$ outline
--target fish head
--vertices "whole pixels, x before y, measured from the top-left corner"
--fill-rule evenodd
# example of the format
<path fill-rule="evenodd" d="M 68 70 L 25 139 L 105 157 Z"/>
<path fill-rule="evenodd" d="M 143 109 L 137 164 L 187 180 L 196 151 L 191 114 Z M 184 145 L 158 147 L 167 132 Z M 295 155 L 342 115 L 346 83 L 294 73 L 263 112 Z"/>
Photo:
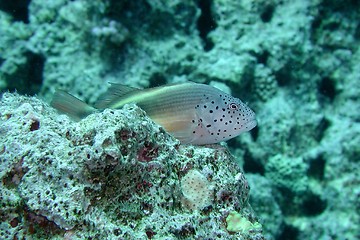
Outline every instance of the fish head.
<path fill-rule="evenodd" d="M 210 100 L 197 105 L 197 115 L 199 119 L 198 130 L 193 132 L 200 132 L 200 137 L 196 140 L 198 144 L 204 144 L 221 142 L 235 137 L 244 132 L 249 131 L 257 125 L 256 116 L 253 110 L 252 110 L 244 103 L 239 99 L 231 96 L 222 92 L 214 98 L 207 98 Z"/>

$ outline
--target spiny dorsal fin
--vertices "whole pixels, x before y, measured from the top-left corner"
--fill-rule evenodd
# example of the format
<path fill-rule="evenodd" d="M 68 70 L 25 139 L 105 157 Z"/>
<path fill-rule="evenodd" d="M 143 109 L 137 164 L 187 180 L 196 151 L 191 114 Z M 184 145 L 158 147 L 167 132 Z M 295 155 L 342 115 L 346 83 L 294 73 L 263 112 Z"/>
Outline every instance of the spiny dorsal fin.
<path fill-rule="evenodd" d="M 108 89 L 96 102 L 94 106 L 99 109 L 104 109 L 110 107 L 115 103 L 122 99 L 123 98 L 127 97 L 130 95 L 142 89 L 140 89 L 136 88 L 127 86 L 122 84 L 114 83 L 110 83 L 111 85 Z"/>
<path fill-rule="evenodd" d="M 139 88 L 131 87 L 126 85 L 115 83 L 108 83 L 111 84 L 111 85 L 107 91 L 106 94 L 113 95 L 117 95 L 115 96 L 120 97 L 130 92 L 137 91 L 135 90 L 140 90 Z"/>

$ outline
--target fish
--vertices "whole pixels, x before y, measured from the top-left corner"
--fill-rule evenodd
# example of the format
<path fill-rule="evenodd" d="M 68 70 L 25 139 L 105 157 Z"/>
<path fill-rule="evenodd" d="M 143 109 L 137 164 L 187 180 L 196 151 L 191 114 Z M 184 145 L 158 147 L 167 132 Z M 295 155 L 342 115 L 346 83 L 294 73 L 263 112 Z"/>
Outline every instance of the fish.
<path fill-rule="evenodd" d="M 144 89 L 136 88 L 116 83 L 112 83 L 107 92 L 105 92 L 93 106 L 89 105 L 72 95 L 62 90 L 57 90 L 54 95 L 51 105 L 58 110 L 67 114 L 75 119 L 81 119 L 94 112 L 108 108 L 113 109 L 121 109 L 125 104 L 134 103 L 142 109 L 156 123 L 161 126 L 169 133 L 177 139 L 183 144 L 202 145 L 220 143 L 218 142 L 226 141 L 254 128 L 257 124 L 256 116 L 253 110 L 248 107 L 244 102 L 214 87 L 204 84 L 192 82 L 185 82 Z"/>

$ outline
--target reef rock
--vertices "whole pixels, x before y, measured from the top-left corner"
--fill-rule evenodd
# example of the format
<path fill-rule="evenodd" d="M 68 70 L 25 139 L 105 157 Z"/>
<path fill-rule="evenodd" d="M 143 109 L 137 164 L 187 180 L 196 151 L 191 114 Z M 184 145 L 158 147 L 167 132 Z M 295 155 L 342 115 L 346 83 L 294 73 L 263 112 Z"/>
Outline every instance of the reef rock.
<path fill-rule="evenodd" d="M 220 145 L 206 147 L 184 146 L 149 119 L 143 111 L 135 105 L 126 105 L 122 110 L 107 110 L 91 115 L 79 122 L 75 122 L 64 115 L 60 115 L 46 104 L 34 97 L 27 97 L 14 94 L 4 93 L 0 103 L 0 146 L 1 208 L 0 239 L 62 237 L 66 239 L 159 239 L 164 237 L 168 239 L 263 239 L 261 228 L 250 229 L 246 232 L 228 232 L 226 219 L 230 212 L 235 211 L 251 224 L 256 224 L 256 220 L 248 204 L 249 186 L 241 170 L 226 148 Z M 190 202 L 201 200 L 206 196 L 203 202 Z"/>

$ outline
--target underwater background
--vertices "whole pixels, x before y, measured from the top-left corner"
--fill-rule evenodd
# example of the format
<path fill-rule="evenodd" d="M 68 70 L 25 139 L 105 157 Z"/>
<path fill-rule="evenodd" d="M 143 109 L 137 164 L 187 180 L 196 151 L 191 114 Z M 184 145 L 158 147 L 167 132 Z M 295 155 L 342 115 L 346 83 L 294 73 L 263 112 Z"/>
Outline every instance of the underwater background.
<path fill-rule="evenodd" d="M 323 239 L 360 239 L 360 0 L 153 0 L 0 0 L 0 179 L 0 239 L 265 239 L 284 240 Z M 118 110 L 107 110 L 91 115 L 77 123 L 48 106 L 56 89 L 68 91 L 91 105 L 107 90 L 110 82 L 145 88 L 186 81 L 212 85 L 246 102 L 256 112 L 258 127 L 222 144 L 211 146 L 184 146 L 151 121 L 141 109 L 132 104 Z"/>

